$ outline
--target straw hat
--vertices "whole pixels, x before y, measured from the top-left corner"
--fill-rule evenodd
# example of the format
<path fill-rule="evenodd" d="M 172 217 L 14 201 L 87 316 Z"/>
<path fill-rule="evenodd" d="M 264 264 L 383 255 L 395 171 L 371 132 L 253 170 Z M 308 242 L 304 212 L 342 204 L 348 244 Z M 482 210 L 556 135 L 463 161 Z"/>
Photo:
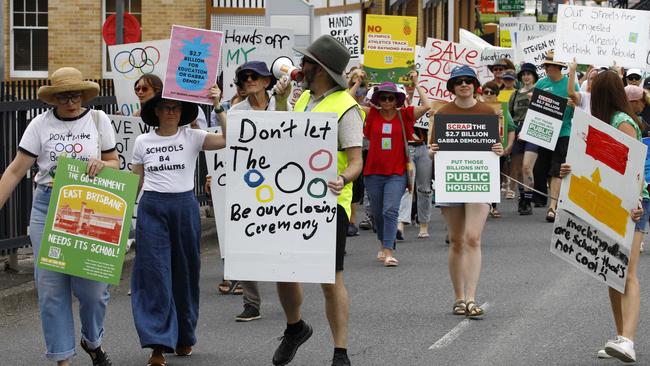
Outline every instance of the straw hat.
<path fill-rule="evenodd" d="M 57 104 L 55 95 L 59 93 L 70 92 L 75 92 L 77 91 L 82 93 L 82 104 L 95 98 L 99 93 L 100 88 L 97 83 L 90 81 L 84 81 L 81 73 L 78 69 L 71 67 L 64 67 L 56 70 L 50 77 L 51 85 L 42 86 L 38 90 L 37 95 L 39 99 L 48 104 L 54 105 Z"/>
<path fill-rule="evenodd" d="M 544 65 L 554 65 L 559 66 L 563 68 L 567 68 L 567 64 L 558 61 L 554 61 L 554 51 L 548 51 L 545 57 L 545 60 L 541 63 Z"/>

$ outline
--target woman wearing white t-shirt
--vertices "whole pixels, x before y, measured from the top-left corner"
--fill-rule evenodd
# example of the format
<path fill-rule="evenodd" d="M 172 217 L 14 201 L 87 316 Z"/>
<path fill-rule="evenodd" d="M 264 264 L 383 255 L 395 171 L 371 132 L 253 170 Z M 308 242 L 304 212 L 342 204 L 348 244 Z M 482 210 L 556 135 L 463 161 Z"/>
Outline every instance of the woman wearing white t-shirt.
<path fill-rule="evenodd" d="M 36 258 L 41 244 L 58 157 L 63 155 L 88 162 L 87 174 L 93 178 L 106 166 L 118 169 L 119 163 L 114 133 L 108 117 L 102 112 L 83 108 L 81 104 L 95 98 L 99 92 L 99 84 L 83 80 L 81 72 L 71 66 L 57 69 L 51 76 L 51 85 L 38 88 L 38 98 L 55 108 L 35 117 L 28 125 L 21 139 L 16 156 L 0 179 L 0 209 L 18 184 L 35 162 L 38 166 L 38 172 L 34 180 L 37 185 L 33 199 L 30 221 L 30 238 Z M 81 323 L 81 347 L 90 354 L 94 365 L 110 366 L 111 362 L 101 347 L 104 330 L 103 324 L 109 296 L 108 284 L 38 268 L 35 261 L 34 271 L 42 326 L 47 350 L 46 357 L 60 365 L 69 365 L 69 361 L 75 354 L 75 330 L 72 309 L 72 294 L 79 300 L 79 316 Z"/>
<path fill-rule="evenodd" d="M 222 149 L 225 145 L 225 122 L 222 126 L 223 134 L 214 134 L 203 130 L 179 127 L 190 123 L 196 118 L 197 106 L 192 103 L 163 99 L 158 95 L 143 105 L 141 115 L 143 122 L 156 128 L 137 137 L 134 146 L 132 171 L 140 176 L 140 186 L 143 191 L 138 208 L 138 224 L 136 230 L 137 253 L 134 264 L 131 285 L 134 322 L 143 348 L 153 348 L 148 365 L 165 365 L 164 352 L 174 352 L 180 356 L 189 356 L 196 341 L 195 332 L 198 316 L 200 259 L 200 222 L 199 207 L 193 191 L 196 160 L 200 151 Z M 214 86 L 210 93 L 213 98 L 219 90 Z"/>

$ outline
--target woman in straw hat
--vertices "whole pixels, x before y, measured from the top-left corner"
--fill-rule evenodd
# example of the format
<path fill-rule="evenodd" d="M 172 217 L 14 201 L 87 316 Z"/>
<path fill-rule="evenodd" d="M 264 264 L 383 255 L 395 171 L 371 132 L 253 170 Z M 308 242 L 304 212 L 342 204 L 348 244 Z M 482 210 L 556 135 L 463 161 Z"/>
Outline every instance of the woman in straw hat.
<path fill-rule="evenodd" d="M 136 235 L 138 246 L 131 280 L 133 317 L 142 348 L 153 348 L 148 364 L 154 366 L 166 365 L 164 352 L 174 352 L 180 356 L 189 356 L 196 341 L 195 333 L 198 316 L 200 260 L 200 219 L 198 203 L 194 194 L 194 172 L 199 151 L 222 149 L 225 145 L 226 124 L 222 123 L 223 134 L 210 133 L 204 130 L 181 127 L 195 120 L 198 108 L 196 104 L 165 99 L 158 95 L 143 105 L 141 115 L 143 122 L 155 128 L 145 134 L 138 136 L 134 145 L 132 171 L 140 176 L 140 187 L 144 192 L 139 202 Z M 214 99 L 221 93 L 215 85 L 210 92 L 210 97 Z"/>
<path fill-rule="evenodd" d="M 38 99 L 55 107 L 37 116 L 30 122 L 21 139 L 16 156 L 0 179 L 0 208 L 5 203 L 16 186 L 36 161 L 39 170 L 34 180 L 37 185 L 34 194 L 30 222 L 30 237 L 35 256 L 37 256 L 41 243 L 58 157 L 64 155 L 88 162 L 87 174 L 93 178 L 106 166 L 117 169 L 119 164 L 114 133 L 109 119 L 103 112 L 84 108 L 81 104 L 95 98 L 99 92 L 99 84 L 83 80 L 81 72 L 73 67 L 63 67 L 51 74 L 51 85 L 38 88 Z M 47 349 L 46 357 L 60 365 L 69 365 L 69 361 L 75 354 L 75 331 L 72 310 L 72 293 L 80 301 L 81 346 L 91 357 L 94 365 L 108 366 L 112 364 L 101 347 L 104 330 L 104 318 L 109 297 L 108 284 L 38 268 L 35 261 L 35 278 L 39 301 L 40 316 Z"/>

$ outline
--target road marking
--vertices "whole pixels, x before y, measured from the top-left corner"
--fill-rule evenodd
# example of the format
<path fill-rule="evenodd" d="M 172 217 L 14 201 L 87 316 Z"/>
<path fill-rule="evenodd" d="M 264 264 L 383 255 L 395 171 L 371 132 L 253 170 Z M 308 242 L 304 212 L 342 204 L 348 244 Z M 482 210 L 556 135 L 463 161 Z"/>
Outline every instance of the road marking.
<path fill-rule="evenodd" d="M 467 318 L 463 320 L 456 326 L 441 338 L 428 348 L 431 350 L 440 349 L 447 346 L 452 343 L 456 339 L 457 339 L 464 330 L 466 328 L 470 325 L 470 319 Z M 489 303 L 486 302 L 480 306 L 483 310 L 487 310 L 489 307 Z"/>

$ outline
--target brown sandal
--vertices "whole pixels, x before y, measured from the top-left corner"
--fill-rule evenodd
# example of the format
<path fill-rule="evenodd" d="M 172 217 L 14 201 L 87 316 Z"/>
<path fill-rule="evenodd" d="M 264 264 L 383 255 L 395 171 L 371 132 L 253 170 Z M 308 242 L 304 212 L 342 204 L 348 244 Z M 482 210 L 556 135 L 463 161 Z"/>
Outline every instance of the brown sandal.
<path fill-rule="evenodd" d="M 549 207 L 545 220 L 549 222 L 553 222 L 555 221 L 556 213 L 555 209 Z"/>
<path fill-rule="evenodd" d="M 465 315 L 467 307 L 465 301 L 462 299 L 458 300 L 453 304 L 453 314 L 456 315 Z"/>
<path fill-rule="evenodd" d="M 477 305 L 474 301 L 468 301 L 466 304 L 466 311 L 465 313 L 466 317 L 474 319 L 478 319 L 482 318 L 484 314 L 484 310 Z"/>

